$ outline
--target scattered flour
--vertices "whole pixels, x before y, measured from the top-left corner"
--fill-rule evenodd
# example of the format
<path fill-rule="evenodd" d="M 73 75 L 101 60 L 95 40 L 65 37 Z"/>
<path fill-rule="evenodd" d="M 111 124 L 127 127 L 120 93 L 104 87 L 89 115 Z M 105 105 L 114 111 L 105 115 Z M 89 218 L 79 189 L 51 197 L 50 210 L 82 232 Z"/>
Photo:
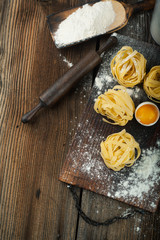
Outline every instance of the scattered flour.
<path fill-rule="evenodd" d="M 103 84 L 103 79 L 102 79 L 98 77 L 96 77 L 95 82 L 95 86 L 99 89 L 97 90 L 102 90 L 103 85 L 104 83 Z"/>
<path fill-rule="evenodd" d="M 81 171 L 86 177 L 93 178 L 94 178 L 95 175 L 98 179 L 103 179 L 101 178 L 105 176 L 105 166 L 103 160 L 99 161 L 96 160 L 99 158 L 100 154 L 99 147 L 97 150 L 97 146 L 99 146 L 99 141 L 101 141 L 103 137 L 101 135 L 101 130 L 95 137 L 95 132 L 93 128 L 91 128 L 90 123 L 87 119 L 85 122 L 86 127 L 84 127 L 81 131 L 80 129 L 80 134 L 78 133 L 76 134 L 76 138 L 77 144 L 76 151 L 72 151 L 71 156 L 73 163 L 73 168 L 76 172 L 77 167 L 77 163 L 82 165 L 81 166 Z M 87 138 L 85 144 L 83 139 L 87 136 L 91 136 Z M 78 127 L 79 130 L 82 126 L 79 122 Z"/>
<path fill-rule="evenodd" d="M 111 33 L 111 36 L 115 36 L 116 38 L 117 34 L 115 31 L 112 35 Z"/>
<path fill-rule="evenodd" d="M 105 91 L 109 89 L 109 88 L 113 88 L 113 86 L 117 84 L 118 86 L 118 82 L 112 77 L 114 76 L 110 76 L 107 72 L 105 68 L 102 75 L 102 73 L 101 72 L 101 76 L 97 76 L 95 79 L 95 84 L 94 86 L 97 90 L 97 95 L 99 95 L 103 93 L 103 91 Z M 133 87 L 135 88 L 126 88 L 128 93 L 132 98 L 137 99 L 141 96 L 143 95 L 144 91 L 144 90 L 137 86 Z"/>
<path fill-rule="evenodd" d="M 150 207 L 154 209 L 156 206 L 157 200 L 159 197 L 158 189 L 157 187 L 160 182 L 160 140 L 157 140 L 155 147 L 145 148 L 147 149 L 142 149 L 141 157 L 139 158 L 131 168 L 125 168 L 118 172 L 110 172 L 105 165 L 100 155 L 100 142 L 104 139 L 101 128 L 97 129 L 93 128 L 92 122 L 87 119 L 83 121 L 83 125 L 79 122 L 77 132 L 75 136 L 76 142 L 76 151 L 72 150 L 70 154 L 70 158 L 72 159 L 72 166 L 71 168 L 75 175 L 79 170 L 84 176 L 85 179 L 89 179 L 95 181 L 100 181 L 102 187 L 100 193 L 112 198 L 123 199 L 127 202 L 131 202 L 136 201 L 140 204 L 146 200 L 148 201 L 148 196 L 155 196 L 150 198 Z M 100 185 L 97 185 L 97 190 Z"/>
<path fill-rule="evenodd" d="M 64 55 L 63 57 L 60 53 L 60 58 L 61 56 L 63 60 L 66 64 L 67 62 L 68 67 L 72 67 L 73 65 L 73 63 L 69 62 L 66 58 Z"/>
<path fill-rule="evenodd" d="M 103 90 L 102 89 L 104 85 L 104 84 L 112 82 L 113 80 L 109 75 L 105 75 L 107 76 L 103 76 L 105 77 L 103 78 L 96 77 L 95 81 L 95 85 L 99 90 Z"/>
<path fill-rule="evenodd" d="M 140 232 L 140 227 L 137 227 L 136 230 L 136 232 Z"/>
<path fill-rule="evenodd" d="M 127 209 L 122 213 L 121 217 L 127 217 L 129 214 L 130 216 L 130 214 L 132 210 L 133 209 L 129 208 Z"/>
<path fill-rule="evenodd" d="M 130 200 L 133 198 L 137 198 L 143 200 L 145 194 L 151 195 L 155 185 L 159 183 L 160 177 L 160 141 L 157 141 L 155 148 L 142 149 L 141 157 L 139 161 L 137 161 L 131 169 L 128 176 L 126 178 L 125 171 L 115 172 L 115 177 L 120 179 L 116 189 L 114 188 L 115 184 L 111 185 L 110 189 L 111 190 L 107 193 L 109 197 L 124 198 Z M 94 101 L 96 100 L 97 96 L 108 90 L 109 88 L 113 88 L 114 85 L 118 84 L 111 74 L 110 71 L 110 62 L 113 56 L 106 56 L 105 54 L 103 63 L 101 64 L 101 68 L 96 78 L 94 87 L 96 91 L 96 97 Z M 133 87 L 135 88 L 127 88 L 127 91 L 134 101 L 135 102 L 141 100 L 142 102 L 141 98 L 144 94 L 144 90 L 138 86 Z M 154 202 L 149 203 L 153 208 L 156 206 Z"/>
<path fill-rule="evenodd" d="M 106 54 L 105 54 L 103 58 L 103 62 L 101 64 L 100 69 L 96 78 L 95 79 L 94 87 L 96 90 L 95 98 L 94 101 L 96 101 L 97 97 L 109 89 L 113 88 L 114 86 L 119 84 L 115 78 L 112 75 L 110 67 L 110 63 L 113 57 L 113 55 L 108 53 Z M 139 86 L 134 86 L 134 88 L 126 88 L 128 93 L 136 104 L 139 104 L 142 100 L 142 98 L 144 98 L 143 101 L 148 100 L 147 97 L 148 96 L 144 97 L 144 89 Z"/>
<path fill-rule="evenodd" d="M 80 170 L 84 179 L 93 181 L 98 183 L 95 189 L 100 188 L 98 192 L 112 198 L 116 198 L 132 204 L 136 202 L 137 205 L 142 206 L 142 204 L 150 207 L 154 209 L 157 205 L 159 199 L 160 171 L 160 140 L 157 140 L 155 147 L 146 148 L 142 148 L 141 156 L 131 168 L 125 168 L 118 172 L 111 172 L 105 165 L 100 155 L 100 143 L 104 138 L 104 127 L 100 120 L 97 125 L 93 122 L 94 114 L 87 120 L 83 119 L 83 122 L 78 125 L 77 133 L 75 137 L 76 141 L 76 151 L 72 149 L 70 157 L 72 160 L 72 171 L 78 174 Z M 113 57 L 113 53 L 108 52 L 104 57 L 94 84 L 92 93 L 95 92 L 91 96 L 93 101 L 101 94 L 109 89 L 114 87 L 118 83 L 113 77 L 110 70 L 110 62 Z M 136 104 L 145 100 L 146 100 L 147 96 L 144 97 L 144 91 L 140 86 L 136 86 L 133 88 L 126 88 L 129 94 Z M 148 135 L 148 133 L 142 131 L 140 134 L 143 134 L 143 144 Z M 157 134 L 157 139 L 159 136 L 157 132 Z M 138 136 L 141 140 L 139 133 Z M 89 185 L 88 188 L 92 188 Z M 137 233 L 139 230 L 137 227 Z M 120 48 L 118 47 L 116 51 Z"/>
<path fill-rule="evenodd" d="M 155 188 L 160 182 L 160 148 L 157 146 L 160 146 L 160 141 L 157 140 L 155 147 L 151 147 L 146 149 L 142 149 L 141 157 L 135 163 L 131 168 L 125 168 L 118 172 L 110 172 L 106 167 L 103 161 L 100 156 L 100 147 L 98 147 L 103 138 L 98 130 L 95 134 L 95 129 L 92 129 L 89 121 L 87 119 L 85 123 L 86 126 L 79 124 L 78 127 L 79 131 L 76 136 L 76 140 L 77 144 L 76 151 L 72 151 L 70 156 L 72 160 L 72 171 L 76 172 L 78 168 L 84 176 L 85 179 L 95 180 L 99 180 L 104 187 L 104 190 L 101 190 L 101 194 L 108 195 L 106 196 L 119 199 L 123 198 L 127 201 L 133 201 L 135 199 L 140 202 L 146 198 L 145 196 L 154 196 L 154 200 L 152 199 L 150 203 L 151 208 L 155 208 L 158 197 L 158 192 Z M 85 137 L 90 135 L 91 136 L 86 138 L 85 143 L 84 142 Z"/>
<path fill-rule="evenodd" d="M 67 62 L 68 67 L 72 67 L 74 65 L 72 63 L 68 61 L 64 56 L 63 58 L 63 60 L 66 64 Z"/>
<path fill-rule="evenodd" d="M 137 197 L 142 200 L 146 194 L 152 195 L 152 192 L 154 185 L 158 184 L 160 173 L 160 166 L 159 168 L 160 160 L 160 149 L 156 148 L 157 147 L 153 147 L 148 149 L 142 150 L 140 161 L 137 161 L 131 169 L 132 170 L 126 178 L 121 178 L 121 179 L 118 184 L 117 190 L 113 189 L 111 190 L 115 191 L 115 196 L 118 198 L 123 197 L 129 199 L 136 197 Z M 154 207 L 155 203 L 151 203 L 152 207 Z M 117 173 L 117 175 L 122 175 L 119 173 Z"/>
<path fill-rule="evenodd" d="M 86 4 L 79 8 L 61 23 L 58 28 L 54 35 L 55 43 L 58 47 L 60 47 L 85 39 L 98 35 L 103 34 L 106 32 L 108 27 L 113 23 L 115 16 L 115 14 L 111 1 L 106 1 L 102 2 L 98 2 L 92 5 Z"/>

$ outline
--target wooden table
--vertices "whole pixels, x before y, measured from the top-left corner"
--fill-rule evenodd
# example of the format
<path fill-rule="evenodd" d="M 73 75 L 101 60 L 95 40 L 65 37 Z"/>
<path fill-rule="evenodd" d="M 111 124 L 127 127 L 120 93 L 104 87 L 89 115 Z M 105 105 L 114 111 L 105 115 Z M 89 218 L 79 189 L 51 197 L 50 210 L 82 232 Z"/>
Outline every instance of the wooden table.
<path fill-rule="evenodd" d="M 0 239 L 4 240 L 9 239 L 72 239 L 98 240 L 102 239 L 115 240 L 119 239 L 126 240 L 137 239 L 156 240 L 160 239 L 160 204 L 155 214 L 135 214 L 132 218 L 118 221 L 111 225 L 95 227 L 86 223 L 78 214 L 72 195 L 66 184 L 57 180 L 82 113 L 89 96 L 95 76 L 95 71 L 81 81 L 74 89 L 52 108 L 40 111 L 32 122 L 26 125 L 20 122 L 22 115 L 33 108 L 38 102 L 38 96 L 70 68 L 70 63 L 74 64 L 86 54 L 90 49 L 96 49 L 97 44 L 102 39 L 93 39 L 88 42 L 66 49 L 58 50 L 53 43 L 46 21 L 46 16 L 50 14 L 88 1 L 73 0 L 67 1 L 62 0 L 52 1 L 0 0 L 0 95 L 1 99 L 0 134 Z M 83 189 L 75 188 L 80 200 L 80 205 L 88 216 L 97 221 L 102 221 L 125 212 L 130 206 Z M 128 25 L 118 33 L 155 44 L 150 34 L 150 24 L 152 11 L 140 13 L 130 19 Z M 137 1 L 124 1 L 132 3 Z"/>

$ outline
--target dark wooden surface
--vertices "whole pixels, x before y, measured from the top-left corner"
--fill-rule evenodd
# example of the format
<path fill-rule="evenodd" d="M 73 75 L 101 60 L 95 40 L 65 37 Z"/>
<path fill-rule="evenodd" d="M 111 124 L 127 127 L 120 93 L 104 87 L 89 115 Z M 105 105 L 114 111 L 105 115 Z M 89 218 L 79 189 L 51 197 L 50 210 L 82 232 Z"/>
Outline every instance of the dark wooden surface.
<path fill-rule="evenodd" d="M 107 227 L 94 227 L 89 225 L 78 215 L 73 198 L 66 185 L 57 180 L 73 137 L 90 94 L 95 76 L 95 71 L 84 78 L 73 90 L 51 109 L 42 110 L 30 124 L 25 125 L 21 123 L 21 117 L 38 103 L 38 96 L 57 79 L 65 73 L 70 67 L 65 60 L 74 64 L 91 49 L 96 49 L 99 39 L 94 39 L 80 45 L 71 48 L 59 50 L 55 47 L 50 35 L 46 20 L 46 16 L 52 13 L 87 2 L 78 0 L 39 1 L 23 0 L 0 0 L 0 97 L 1 101 L 0 130 L 0 239 L 90 239 L 94 240 L 105 239 L 112 240 L 123 239 L 151 239 L 158 240 L 160 236 L 160 205 L 155 214 L 137 215 L 130 219 L 117 222 Z M 128 209 L 128 205 L 119 202 L 82 189 L 77 188 L 77 193 L 80 197 L 80 204 L 87 215 L 96 220 L 103 221 L 113 216 L 121 214 Z M 128 25 L 119 33 L 154 44 L 149 30 L 152 12 L 140 13 L 130 19 Z M 133 3 L 137 1 L 124 1 Z"/>
<path fill-rule="evenodd" d="M 154 164 L 154 152 L 160 156 L 160 150 L 157 146 L 158 141 L 160 141 L 160 119 L 153 127 L 147 128 L 139 124 L 134 118 L 124 126 L 112 125 L 103 121 L 101 116 L 95 112 L 94 107 L 95 99 L 109 89 L 112 89 L 117 83 L 111 73 L 110 63 L 118 51 L 126 44 L 141 53 L 147 60 L 147 72 L 154 66 L 160 65 L 160 47 L 144 42 L 136 40 L 127 36 L 117 34 L 116 36 L 118 41 L 116 45 L 103 54 L 101 65 L 99 68 L 90 96 L 83 113 L 76 132 L 74 139 L 67 155 L 62 169 L 60 173 L 60 180 L 66 183 L 78 186 L 85 189 L 90 190 L 95 192 L 143 209 L 152 212 L 156 211 L 160 198 L 160 176 L 154 172 L 150 175 L 154 175 L 154 180 L 145 179 L 144 176 L 137 176 L 138 169 L 143 160 L 148 158 L 148 150 L 152 148 L 152 153 L 149 157 Z M 125 168 L 119 172 L 116 172 L 106 167 L 100 154 L 100 142 L 105 140 L 110 134 L 116 133 L 121 131 L 124 129 L 133 136 L 140 146 L 142 154 L 136 162 L 131 168 Z M 131 96 L 136 107 L 142 102 L 148 101 L 148 98 L 143 89 L 143 85 L 140 84 L 131 90 L 133 92 Z M 148 192 L 145 192 L 144 188 L 147 183 L 149 187 L 149 181 L 153 183 Z M 143 191 L 143 193 L 136 196 L 132 195 L 130 191 L 134 189 L 136 193 Z M 101 88 L 99 88 L 97 82 L 101 80 Z M 156 105 L 160 108 L 160 103 Z M 132 174 L 132 180 L 128 182 L 131 177 Z M 123 194 L 125 190 L 128 194 Z M 107 81 L 108 76 L 110 81 Z"/>

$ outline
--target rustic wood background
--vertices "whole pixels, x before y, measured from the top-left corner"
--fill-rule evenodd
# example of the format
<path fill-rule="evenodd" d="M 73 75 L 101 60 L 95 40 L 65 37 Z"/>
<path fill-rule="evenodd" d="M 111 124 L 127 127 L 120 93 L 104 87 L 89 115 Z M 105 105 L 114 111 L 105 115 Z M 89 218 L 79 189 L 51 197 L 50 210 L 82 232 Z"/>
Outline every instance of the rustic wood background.
<path fill-rule="evenodd" d="M 98 38 L 71 48 L 59 50 L 54 46 L 46 21 L 46 16 L 55 12 L 90 1 L 70 0 L 45 1 L 17 0 L 0 0 L 0 125 L 0 239 L 68 239 L 114 240 L 151 239 L 156 240 L 160 239 L 160 206 L 155 214 L 136 215 L 130 219 L 117 222 L 107 227 L 94 227 L 88 224 L 79 216 L 70 192 L 64 183 L 57 180 L 83 110 L 87 102 L 95 75 L 95 71 L 81 81 L 78 86 L 53 107 L 40 112 L 31 123 L 25 125 L 21 123 L 21 116 L 28 111 L 38 103 L 38 96 L 70 68 L 64 59 L 74 64 L 91 49 L 95 49 L 98 44 Z M 80 197 L 80 205 L 87 215 L 96 220 L 102 221 L 126 211 L 129 207 L 125 204 L 119 202 L 82 189 L 77 188 L 77 193 Z M 140 13 L 130 19 L 128 25 L 122 29 L 119 33 L 141 40 L 155 44 L 149 32 L 152 11 Z M 132 4 L 137 1 L 124 1 Z"/>

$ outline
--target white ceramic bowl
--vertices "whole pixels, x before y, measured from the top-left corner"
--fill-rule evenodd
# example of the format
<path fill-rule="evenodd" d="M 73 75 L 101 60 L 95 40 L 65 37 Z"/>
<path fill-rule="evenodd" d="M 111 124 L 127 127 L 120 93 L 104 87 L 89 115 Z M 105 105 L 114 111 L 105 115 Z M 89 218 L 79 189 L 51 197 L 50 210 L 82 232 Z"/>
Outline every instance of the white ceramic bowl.
<path fill-rule="evenodd" d="M 136 119 L 141 125 L 146 126 L 152 126 L 158 121 L 160 116 L 160 112 L 156 104 L 155 104 L 151 102 L 147 101 L 145 102 L 144 102 L 138 105 L 135 111 L 135 117 Z M 146 124 L 141 122 L 139 118 L 137 116 L 137 111 L 138 111 L 140 107 L 144 106 L 145 105 L 151 105 L 155 107 L 157 111 L 157 117 L 154 122 L 150 123 L 147 124 L 146 122 Z M 147 115 L 146 118 L 147 120 Z"/>

